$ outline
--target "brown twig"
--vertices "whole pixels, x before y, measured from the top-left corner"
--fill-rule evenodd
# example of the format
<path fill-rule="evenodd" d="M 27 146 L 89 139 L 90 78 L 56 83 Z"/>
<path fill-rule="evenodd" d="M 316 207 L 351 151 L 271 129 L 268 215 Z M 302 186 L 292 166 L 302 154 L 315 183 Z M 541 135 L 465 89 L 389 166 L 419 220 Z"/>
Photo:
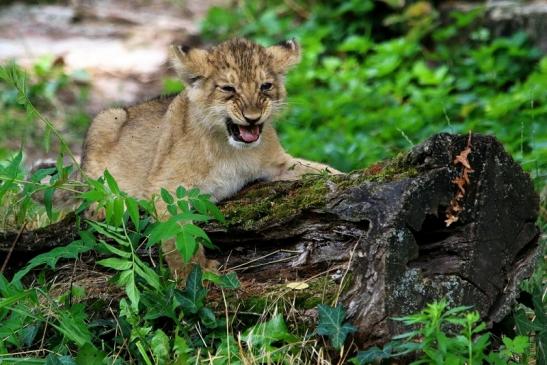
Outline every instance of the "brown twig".
<path fill-rule="evenodd" d="M 25 228 L 27 224 L 26 220 L 21 227 L 8 252 L 0 269 L 0 274 L 4 273 L 13 251 Z"/>

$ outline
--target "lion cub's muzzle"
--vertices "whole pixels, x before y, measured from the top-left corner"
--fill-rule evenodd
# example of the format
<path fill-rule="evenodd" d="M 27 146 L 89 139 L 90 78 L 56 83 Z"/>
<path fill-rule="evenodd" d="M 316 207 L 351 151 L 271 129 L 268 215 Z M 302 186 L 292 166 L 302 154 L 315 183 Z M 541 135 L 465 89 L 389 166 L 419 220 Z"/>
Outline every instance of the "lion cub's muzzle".
<path fill-rule="evenodd" d="M 252 124 L 246 126 L 234 123 L 231 118 L 227 118 L 226 123 L 227 129 L 230 135 L 235 141 L 249 144 L 257 141 L 260 137 L 263 127 L 264 123 L 258 124 Z"/>

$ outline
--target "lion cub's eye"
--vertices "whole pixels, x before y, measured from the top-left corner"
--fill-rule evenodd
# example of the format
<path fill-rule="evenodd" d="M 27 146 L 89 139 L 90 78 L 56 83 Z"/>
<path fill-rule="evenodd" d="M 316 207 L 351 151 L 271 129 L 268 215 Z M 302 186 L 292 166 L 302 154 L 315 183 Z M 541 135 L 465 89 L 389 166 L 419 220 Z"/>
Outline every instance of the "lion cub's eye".
<path fill-rule="evenodd" d="M 260 87 L 260 90 L 263 92 L 271 90 L 273 86 L 273 84 L 269 82 L 265 82 L 267 83 L 263 83 Z"/>
<path fill-rule="evenodd" d="M 235 88 L 234 87 L 229 85 L 224 85 L 226 86 L 219 86 L 220 89 L 224 92 L 230 93 L 234 93 L 235 92 Z"/>

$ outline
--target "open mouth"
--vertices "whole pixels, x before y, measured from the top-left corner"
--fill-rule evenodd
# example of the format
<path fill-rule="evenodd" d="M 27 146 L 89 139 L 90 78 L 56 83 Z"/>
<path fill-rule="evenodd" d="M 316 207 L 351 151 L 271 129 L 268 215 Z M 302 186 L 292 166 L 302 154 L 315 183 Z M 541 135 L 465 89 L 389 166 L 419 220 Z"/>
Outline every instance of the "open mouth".
<path fill-rule="evenodd" d="M 236 141 L 246 143 L 252 143 L 257 141 L 260 137 L 261 131 L 262 133 L 263 124 L 258 125 L 246 126 L 240 125 L 233 122 L 229 117 L 226 122 L 227 129 L 231 137 Z"/>

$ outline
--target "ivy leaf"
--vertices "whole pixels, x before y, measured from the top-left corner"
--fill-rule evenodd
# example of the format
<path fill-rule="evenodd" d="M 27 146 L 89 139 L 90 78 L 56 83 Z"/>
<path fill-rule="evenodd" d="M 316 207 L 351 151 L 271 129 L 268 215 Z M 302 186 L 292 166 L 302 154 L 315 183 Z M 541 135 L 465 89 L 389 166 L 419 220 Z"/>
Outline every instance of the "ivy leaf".
<path fill-rule="evenodd" d="M 159 328 L 154 334 L 151 340 L 150 345 L 155 358 L 158 364 L 162 364 L 166 363 L 169 359 L 169 351 L 170 347 L 169 342 L 169 337 Z"/>
<path fill-rule="evenodd" d="M 196 314 L 200 309 L 204 307 L 204 301 L 208 291 L 202 286 L 202 270 L 198 265 L 194 265 L 192 270 L 187 279 L 185 289 L 182 293 L 178 292 L 174 295 L 186 313 Z"/>
<path fill-rule="evenodd" d="M 345 312 L 340 304 L 335 308 L 322 304 L 318 305 L 319 321 L 317 332 L 319 335 L 328 336 L 333 347 L 338 350 L 342 347 L 348 334 L 356 332 L 356 328 L 347 322 L 343 323 L 345 316 Z"/>
<path fill-rule="evenodd" d="M 214 313 L 210 308 L 204 307 L 199 312 L 199 314 L 201 321 L 206 327 L 211 328 L 216 328 L 217 326 L 217 321 Z"/>
<path fill-rule="evenodd" d="M 31 324 L 26 327 L 21 328 L 21 339 L 24 344 L 28 347 L 32 346 L 33 343 L 40 329 L 40 325 L 38 324 Z"/>
<path fill-rule="evenodd" d="M 63 365 L 63 361 L 62 363 L 58 355 L 53 354 L 49 354 L 46 359 L 45 365 Z"/>
<path fill-rule="evenodd" d="M 352 359 L 352 362 L 357 365 L 362 365 L 374 363 L 381 360 L 385 359 L 389 359 L 391 356 L 391 348 L 387 348 L 381 349 L 375 346 L 364 351 L 360 351 L 355 358 Z"/>
<path fill-rule="evenodd" d="M 240 287 L 240 283 L 235 272 L 231 272 L 225 275 L 219 275 L 212 272 L 207 271 L 203 273 L 203 279 L 211 282 L 217 285 L 222 288 L 229 289 L 236 289 Z"/>
<path fill-rule="evenodd" d="M 274 343 L 280 341 L 287 343 L 298 341 L 296 337 L 288 332 L 287 326 L 281 314 L 276 314 L 272 319 L 264 323 L 260 323 L 246 330 L 241 337 L 242 341 L 246 342 L 249 347 L 264 348 L 271 348 Z"/>
<path fill-rule="evenodd" d="M 86 344 L 82 347 L 81 347 L 76 358 L 76 364 L 80 365 L 93 364 L 101 364 L 106 356 L 106 354 L 98 349 L 94 346 L 90 344 Z"/>

